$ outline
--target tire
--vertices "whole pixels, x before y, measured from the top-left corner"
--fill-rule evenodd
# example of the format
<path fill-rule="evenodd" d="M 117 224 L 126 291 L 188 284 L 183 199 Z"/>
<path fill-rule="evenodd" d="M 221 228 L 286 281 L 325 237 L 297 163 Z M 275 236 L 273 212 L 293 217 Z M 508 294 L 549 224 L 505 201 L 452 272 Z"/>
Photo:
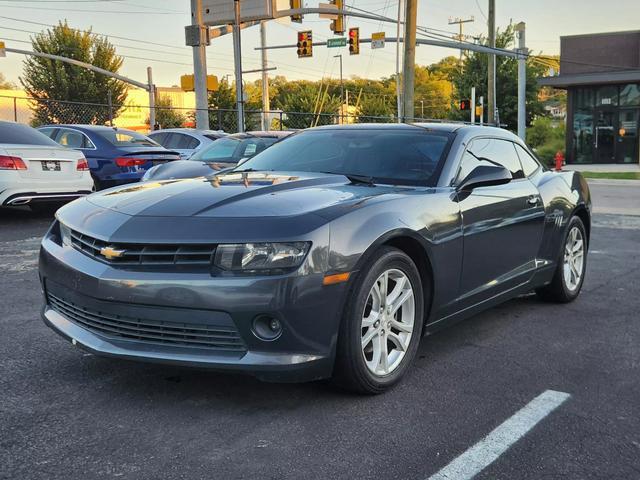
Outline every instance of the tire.
<path fill-rule="evenodd" d="M 357 276 L 350 290 L 343 315 L 339 334 L 333 380 L 336 385 L 354 392 L 366 394 L 378 394 L 390 389 L 403 377 L 413 361 L 421 338 L 425 302 L 420 274 L 410 257 L 400 250 L 392 247 L 383 247 L 367 260 Z M 386 301 L 378 293 L 385 274 L 387 279 L 387 293 L 395 299 L 385 309 Z M 398 311 L 392 313 L 394 306 Z"/>
<path fill-rule="evenodd" d="M 556 269 L 551 282 L 547 285 L 536 290 L 537 295 L 544 300 L 559 303 L 567 303 L 576 299 L 580 293 L 585 277 L 587 262 L 587 237 L 585 228 L 581 219 L 574 215 L 570 220 L 565 233 L 559 255 Z M 580 242 L 580 250 L 581 258 L 577 254 L 577 242 Z M 570 258 L 568 252 L 571 244 L 572 256 Z M 565 274 L 568 268 L 568 275 Z"/>

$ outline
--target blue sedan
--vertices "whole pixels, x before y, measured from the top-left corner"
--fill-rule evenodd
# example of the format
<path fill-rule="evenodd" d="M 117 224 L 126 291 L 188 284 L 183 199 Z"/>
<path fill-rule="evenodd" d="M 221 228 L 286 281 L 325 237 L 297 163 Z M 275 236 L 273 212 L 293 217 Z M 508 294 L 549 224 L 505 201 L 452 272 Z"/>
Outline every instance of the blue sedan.
<path fill-rule="evenodd" d="M 113 127 L 89 125 L 49 125 L 38 128 L 40 131 L 54 140 L 61 145 L 82 151 L 87 159 L 96 188 L 101 189 L 136 182 L 140 180 L 148 169 L 154 166 L 176 160 L 180 158 L 178 153 L 168 150 L 144 135 L 134 131 Z"/>

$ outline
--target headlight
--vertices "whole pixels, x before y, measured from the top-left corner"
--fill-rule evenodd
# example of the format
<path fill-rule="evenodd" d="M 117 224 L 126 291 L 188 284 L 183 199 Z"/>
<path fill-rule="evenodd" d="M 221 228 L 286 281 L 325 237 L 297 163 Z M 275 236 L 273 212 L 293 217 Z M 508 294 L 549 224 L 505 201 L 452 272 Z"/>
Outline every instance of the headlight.
<path fill-rule="evenodd" d="M 266 273 L 268 271 L 275 274 L 279 271 L 288 270 L 300 266 L 310 246 L 309 242 L 293 242 L 289 243 L 259 243 L 237 244 L 222 244 L 217 247 L 214 259 L 214 266 L 225 271 Z"/>
<path fill-rule="evenodd" d="M 61 239 L 62 246 L 72 246 L 71 235 L 71 231 L 69 227 L 60 222 L 59 227 Z"/>

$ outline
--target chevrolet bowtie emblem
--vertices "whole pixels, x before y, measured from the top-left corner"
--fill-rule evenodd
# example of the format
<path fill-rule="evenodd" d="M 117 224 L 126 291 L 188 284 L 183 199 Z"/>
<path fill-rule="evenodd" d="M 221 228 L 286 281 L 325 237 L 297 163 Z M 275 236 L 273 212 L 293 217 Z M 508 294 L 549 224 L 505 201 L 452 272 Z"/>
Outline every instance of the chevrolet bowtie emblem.
<path fill-rule="evenodd" d="M 100 254 L 109 260 L 122 257 L 125 252 L 125 250 L 119 249 L 117 249 L 111 246 L 107 246 L 100 249 Z"/>

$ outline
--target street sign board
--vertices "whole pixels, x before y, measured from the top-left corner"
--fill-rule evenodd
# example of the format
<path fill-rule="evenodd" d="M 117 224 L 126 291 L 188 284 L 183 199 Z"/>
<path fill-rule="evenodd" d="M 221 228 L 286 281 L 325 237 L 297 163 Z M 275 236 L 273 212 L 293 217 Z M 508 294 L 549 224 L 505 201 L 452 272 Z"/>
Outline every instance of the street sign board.
<path fill-rule="evenodd" d="M 0 57 L 6 57 L 5 43 L 2 41 L 0 41 Z"/>
<path fill-rule="evenodd" d="M 242 0 L 240 3 L 240 21 L 242 22 L 273 19 L 277 10 L 284 10 L 290 8 L 289 0 Z M 204 24 L 210 26 L 235 23 L 235 19 L 234 0 L 202 0 L 203 20 Z"/>
<path fill-rule="evenodd" d="M 385 44 L 385 32 L 375 32 L 377 33 L 372 33 L 371 48 L 373 49 L 384 48 Z"/>
<path fill-rule="evenodd" d="M 331 38 L 327 39 L 327 47 L 330 48 L 339 47 L 343 47 L 347 45 L 347 41 L 346 37 L 340 37 L 336 38 Z"/>

